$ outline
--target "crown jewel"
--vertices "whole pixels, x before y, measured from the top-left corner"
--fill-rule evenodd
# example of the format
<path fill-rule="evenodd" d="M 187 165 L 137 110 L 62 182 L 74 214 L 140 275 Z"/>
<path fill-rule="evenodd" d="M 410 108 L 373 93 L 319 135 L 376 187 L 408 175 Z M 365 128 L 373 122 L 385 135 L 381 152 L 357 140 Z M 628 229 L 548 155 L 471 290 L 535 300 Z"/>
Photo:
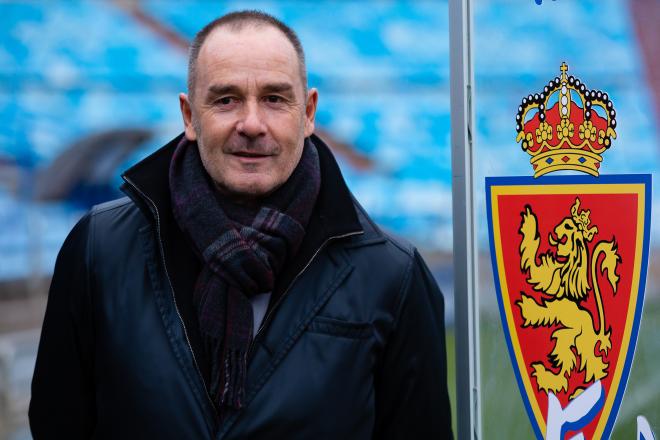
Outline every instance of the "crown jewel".
<path fill-rule="evenodd" d="M 561 76 L 553 79 L 545 86 L 542 92 L 523 98 L 516 117 L 517 142 L 521 142 L 521 148 L 531 156 L 530 161 L 534 170 L 534 178 L 551 172 L 561 170 L 575 170 L 598 176 L 603 152 L 611 146 L 611 139 L 616 138 L 616 113 L 608 94 L 597 90 L 589 90 L 579 79 L 567 75 L 568 67 L 565 62 L 560 66 Z"/>

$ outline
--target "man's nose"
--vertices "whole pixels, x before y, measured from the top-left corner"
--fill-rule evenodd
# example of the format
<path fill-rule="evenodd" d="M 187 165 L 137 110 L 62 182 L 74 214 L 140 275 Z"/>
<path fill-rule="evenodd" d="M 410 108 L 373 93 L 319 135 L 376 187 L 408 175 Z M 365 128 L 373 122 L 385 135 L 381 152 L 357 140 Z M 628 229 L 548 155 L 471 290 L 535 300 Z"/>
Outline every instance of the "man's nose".
<path fill-rule="evenodd" d="M 236 128 L 238 133 L 249 138 L 253 138 L 261 136 L 266 133 L 266 127 L 263 121 L 258 104 L 252 101 L 248 101 L 245 106 L 241 118 L 238 122 Z"/>

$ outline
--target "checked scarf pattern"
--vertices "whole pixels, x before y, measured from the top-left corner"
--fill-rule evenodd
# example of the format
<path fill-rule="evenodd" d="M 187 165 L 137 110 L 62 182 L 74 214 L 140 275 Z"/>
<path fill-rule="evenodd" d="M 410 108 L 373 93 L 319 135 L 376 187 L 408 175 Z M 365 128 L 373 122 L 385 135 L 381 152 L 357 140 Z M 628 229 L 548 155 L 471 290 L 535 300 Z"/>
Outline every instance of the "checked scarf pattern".
<path fill-rule="evenodd" d="M 173 212 L 176 221 L 194 247 L 204 263 L 193 292 L 193 301 L 197 310 L 204 349 L 211 363 L 211 381 L 208 388 L 219 414 L 224 406 L 240 409 L 244 402 L 248 350 L 253 334 L 253 316 L 250 298 L 258 294 L 272 291 L 277 276 L 285 264 L 297 251 L 301 243 L 320 188 L 320 170 L 317 149 L 310 140 L 306 139 L 301 159 L 288 180 L 279 188 L 260 202 L 258 207 L 235 204 L 220 195 L 203 166 L 197 144 L 183 137 L 176 149 L 170 165 L 169 179 Z"/>

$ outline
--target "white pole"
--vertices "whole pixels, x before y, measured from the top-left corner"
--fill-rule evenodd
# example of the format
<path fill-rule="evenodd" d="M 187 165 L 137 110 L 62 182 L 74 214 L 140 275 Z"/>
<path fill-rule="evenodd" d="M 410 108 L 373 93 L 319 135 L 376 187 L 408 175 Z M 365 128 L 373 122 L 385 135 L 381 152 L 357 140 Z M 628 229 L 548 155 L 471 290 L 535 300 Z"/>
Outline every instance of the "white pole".
<path fill-rule="evenodd" d="M 472 89 L 473 79 L 471 48 L 472 17 L 470 0 L 449 0 L 451 129 L 452 167 L 453 246 L 455 313 L 456 355 L 457 438 L 475 440 L 481 438 L 479 339 L 479 323 L 477 290 L 476 231 L 474 219 L 474 200 L 473 145 L 472 141 L 473 127 Z"/>

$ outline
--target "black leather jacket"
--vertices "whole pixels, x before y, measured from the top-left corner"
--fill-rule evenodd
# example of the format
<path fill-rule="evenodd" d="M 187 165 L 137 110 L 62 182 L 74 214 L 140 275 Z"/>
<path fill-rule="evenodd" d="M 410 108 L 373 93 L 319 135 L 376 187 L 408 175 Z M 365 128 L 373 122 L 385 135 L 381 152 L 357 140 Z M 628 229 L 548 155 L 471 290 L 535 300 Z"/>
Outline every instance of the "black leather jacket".
<path fill-rule="evenodd" d="M 443 297 L 416 249 L 382 232 L 353 199 L 328 148 L 314 136 L 321 160 L 322 188 L 300 251 L 279 277 L 265 318 L 250 348 L 244 410 L 228 413 L 220 423 L 205 387 L 209 377 L 190 296 L 200 265 L 171 216 L 167 171 L 178 138 L 126 172 L 124 189 L 129 197 L 94 207 L 72 230 L 57 258 L 33 381 L 29 418 L 33 436 L 37 439 L 107 438 L 112 439 L 436 439 L 452 437 L 447 389 Z"/>

